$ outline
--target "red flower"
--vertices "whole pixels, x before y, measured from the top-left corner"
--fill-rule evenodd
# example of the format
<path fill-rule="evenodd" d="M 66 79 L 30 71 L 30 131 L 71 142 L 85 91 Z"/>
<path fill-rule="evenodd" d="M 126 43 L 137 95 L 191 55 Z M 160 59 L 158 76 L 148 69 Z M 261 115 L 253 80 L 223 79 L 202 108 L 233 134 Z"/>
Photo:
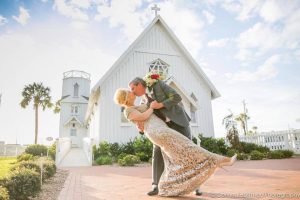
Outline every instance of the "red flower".
<path fill-rule="evenodd" d="M 152 74 L 151 77 L 151 79 L 158 79 L 159 78 L 159 74 Z"/>

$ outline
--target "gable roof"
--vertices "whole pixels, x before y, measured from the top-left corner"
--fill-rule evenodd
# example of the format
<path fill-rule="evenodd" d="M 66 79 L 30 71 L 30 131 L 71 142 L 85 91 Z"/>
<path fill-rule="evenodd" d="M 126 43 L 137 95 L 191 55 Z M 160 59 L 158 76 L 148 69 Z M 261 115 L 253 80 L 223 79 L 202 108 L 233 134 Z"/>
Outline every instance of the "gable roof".
<path fill-rule="evenodd" d="M 127 56 L 136 46 L 149 31 L 155 24 L 160 22 L 167 32 L 171 38 L 183 53 L 191 63 L 191 65 L 195 70 L 196 71 L 198 76 L 200 76 L 209 87 L 211 90 L 211 98 L 214 99 L 221 96 L 220 95 L 220 94 L 215 87 L 211 82 L 197 63 L 176 36 L 173 32 L 164 21 L 161 17 L 160 15 L 157 15 L 151 23 L 138 37 L 128 48 L 119 58 L 113 65 L 102 77 L 96 84 L 92 89 L 92 93 L 96 91 L 100 86 L 115 70 L 118 66 Z"/>
<path fill-rule="evenodd" d="M 80 121 L 76 116 L 71 116 L 64 124 L 65 127 L 68 123 L 73 122 L 75 122 L 79 124 L 81 127 L 83 125 Z"/>

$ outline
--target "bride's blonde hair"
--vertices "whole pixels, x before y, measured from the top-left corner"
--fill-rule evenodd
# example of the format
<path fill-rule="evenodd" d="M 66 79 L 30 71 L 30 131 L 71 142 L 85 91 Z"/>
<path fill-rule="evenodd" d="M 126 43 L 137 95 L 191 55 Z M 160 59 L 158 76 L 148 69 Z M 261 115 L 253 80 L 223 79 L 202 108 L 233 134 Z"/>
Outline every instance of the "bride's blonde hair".
<path fill-rule="evenodd" d="M 114 95 L 114 99 L 115 103 L 121 105 L 121 106 L 125 106 L 127 104 L 129 93 L 130 91 L 128 89 L 124 88 L 120 88 L 118 89 L 117 89 Z"/>

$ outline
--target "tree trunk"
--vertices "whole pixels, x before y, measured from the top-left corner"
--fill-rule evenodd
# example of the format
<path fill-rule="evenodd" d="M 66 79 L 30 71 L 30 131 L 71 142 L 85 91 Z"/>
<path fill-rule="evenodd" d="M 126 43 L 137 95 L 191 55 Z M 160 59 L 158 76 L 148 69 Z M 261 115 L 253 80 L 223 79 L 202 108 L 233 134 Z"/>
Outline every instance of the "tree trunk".
<path fill-rule="evenodd" d="M 37 144 L 38 132 L 38 105 L 35 105 L 35 144 Z"/>

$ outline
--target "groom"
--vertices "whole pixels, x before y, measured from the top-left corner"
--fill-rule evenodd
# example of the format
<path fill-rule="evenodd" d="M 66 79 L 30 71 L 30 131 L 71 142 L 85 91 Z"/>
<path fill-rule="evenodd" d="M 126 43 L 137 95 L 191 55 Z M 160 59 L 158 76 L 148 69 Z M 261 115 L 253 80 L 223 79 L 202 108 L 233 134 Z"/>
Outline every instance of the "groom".
<path fill-rule="evenodd" d="M 168 126 L 169 127 L 177 131 L 191 140 L 191 136 L 189 124 L 190 118 L 186 113 L 182 106 L 179 105 L 182 99 L 180 95 L 172 88 L 164 82 L 160 80 L 154 80 L 154 83 L 149 87 L 147 87 L 147 84 L 142 78 L 136 77 L 129 84 L 131 91 L 137 96 L 144 96 L 147 100 L 147 104 L 153 102 L 154 114 L 156 115 L 164 121 L 165 121 Z M 159 180 L 164 170 L 164 164 L 162 156 L 160 147 L 154 145 L 153 149 L 152 170 L 152 190 L 146 194 L 150 196 L 158 194 L 158 186 Z M 142 123 L 138 123 L 138 128 L 142 133 L 144 128 Z M 199 188 L 195 191 L 195 195 L 200 196 L 202 193 Z"/>

